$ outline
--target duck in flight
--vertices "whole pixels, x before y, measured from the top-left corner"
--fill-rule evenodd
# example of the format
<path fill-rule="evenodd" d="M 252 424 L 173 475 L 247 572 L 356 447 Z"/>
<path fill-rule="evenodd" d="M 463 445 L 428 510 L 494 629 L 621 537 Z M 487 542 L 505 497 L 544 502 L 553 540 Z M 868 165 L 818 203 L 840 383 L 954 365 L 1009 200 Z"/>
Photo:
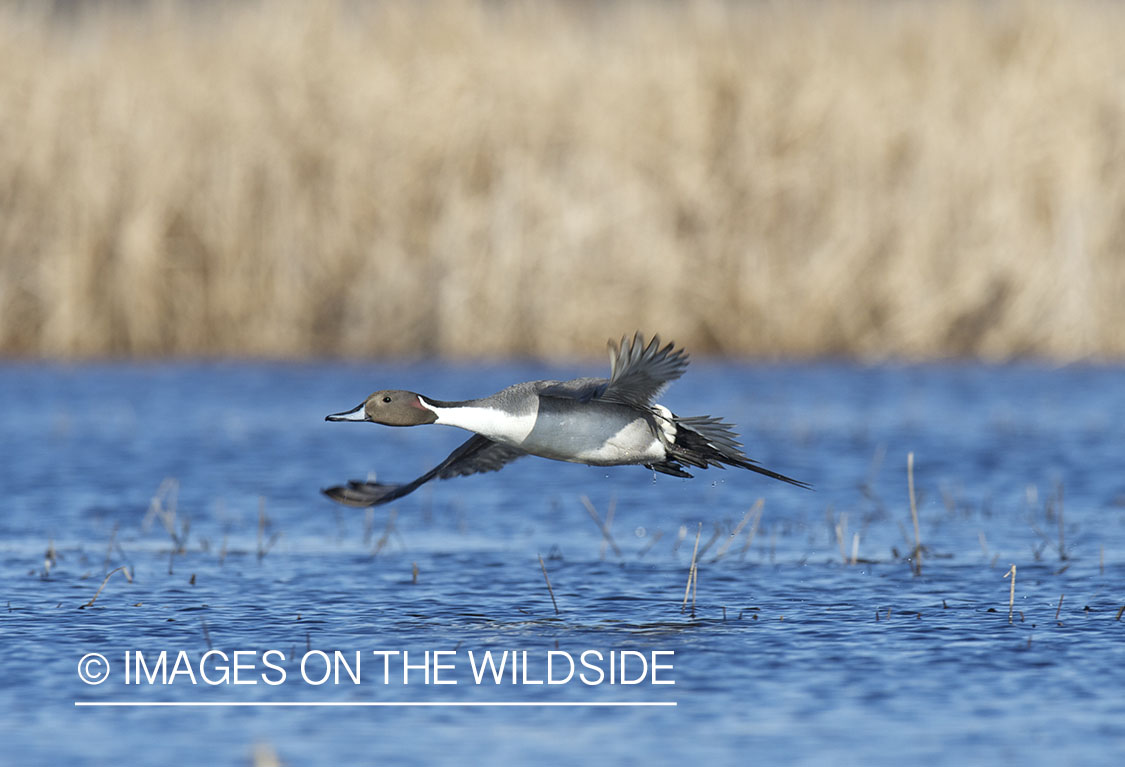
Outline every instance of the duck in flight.
<path fill-rule="evenodd" d="M 392 426 L 411 426 L 436 423 L 458 427 L 474 433 L 437 466 L 406 485 L 355 480 L 322 490 L 329 498 L 349 506 L 366 507 L 384 504 L 409 494 L 428 481 L 495 471 L 526 455 L 597 466 L 642 465 L 654 471 L 678 477 L 692 478 L 684 467 L 736 466 L 807 489 L 812 486 L 761 466 L 744 454 L 731 425 L 710 416 L 680 417 L 654 401 L 667 385 L 684 374 L 689 361 L 687 353 L 670 343 L 663 346 L 656 335 L 646 344 L 639 332 L 633 338 L 609 343 L 611 367 L 610 378 L 580 378 L 567 381 L 542 380 L 516 384 L 486 398 L 460 401 L 441 401 L 403 390 L 378 390 L 351 411 L 326 416 L 327 421 L 366 421 Z"/>

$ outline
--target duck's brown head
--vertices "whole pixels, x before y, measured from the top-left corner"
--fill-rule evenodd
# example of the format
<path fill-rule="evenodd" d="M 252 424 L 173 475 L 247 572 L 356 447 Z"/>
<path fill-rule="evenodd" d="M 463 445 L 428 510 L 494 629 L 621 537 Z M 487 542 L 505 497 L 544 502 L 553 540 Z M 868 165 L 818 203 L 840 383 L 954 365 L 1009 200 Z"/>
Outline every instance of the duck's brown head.
<path fill-rule="evenodd" d="M 437 417 L 435 413 L 423 405 L 420 395 L 413 392 L 401 390 L 381 390 L 372 394 L 362 403 L 350 411 L 326 416 L 326 421 L 366 421 L 393 426 L 409 426 L 433 423 Z"/>

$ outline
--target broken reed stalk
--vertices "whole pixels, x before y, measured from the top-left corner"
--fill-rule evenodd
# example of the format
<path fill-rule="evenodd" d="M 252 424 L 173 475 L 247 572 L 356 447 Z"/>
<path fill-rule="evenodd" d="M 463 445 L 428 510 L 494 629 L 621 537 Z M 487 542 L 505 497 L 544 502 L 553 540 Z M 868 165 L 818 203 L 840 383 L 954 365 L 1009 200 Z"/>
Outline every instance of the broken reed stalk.
<path fill-rule="evenodd" d="M 859 532 L 855 532 L 853 536 L 852 544 L 851 559 L 850 564 L 853 566 L 857 565 L 860 536 Z"/>
<path fill-rule="evenodd" d="M 714 530 L 712 535 L 699 552 L 699 556 L 701 559 L 721 536 L 723 531 L 720 525 L 716 522 L 714 525 Z"/>
<path fill-rule="evenodd" d="M 178 534 L 176 530 L 177 512 L 178 480 L 170 477 L 163 480 L 150 502 L 149 508 L 142 523 L 142 528 L 147 530 L 152 518 L 159 518 L 166 531 L 169 535 L 178 553 L 185 553 L 190 526 L 190 519 L 184 519 L 181 523 L 181 530 Z"/>
<path fill-rule="evenodd" d="M 658 529 L 652 537 L 648 544 L 637 553 L 637 557 L 640 558 L 646 554 L 662 539 L 663 531 Z"/>
<path fill-rule="evenodd" d="M 692 593 L 691 612 L 691 616 L 694 620 L 695 616 L 696 598 L 698 578 L 698 567 L 695 567 L 692 572 Z"/>
<path fill-rule="evenodd" d="M 616 496 L 611 496 L 607 509 L 604 526 L 607 531 L 610 529 L 614 517 L 616 505 Z M 599 558 L 604 561 L 607 547 L 607 540 L 603 537 L 599 552 Z"/>
<path fill-rule="evenodd" d="M 845 542 L 847 523 L 847 513 L 841 513 L 840 518 L 834 523 L 834 528 L 843 564 L 847 566 L 848 562 L 846 553 Z"/>
<path fill-rule="evenodd" d="M 711 561 L 716 562 L 720 560 L 727 552 L 730 547 L 753 515 L 760 514 L 764 504 L 764 498 L 759 498 L 745 514 L 734 530 L 720 548 Z"/>
<path fill-rule="evenodd" d="M 108 568 L 112 558 L 112 554 L 118 530 L 118 523 L 115 521 L 107 547 L 103 568 Z"/>
<path fill-rule="evenodd" d="M 700 521 L 697 530 L 697 535 L 695 541 L 692 558 L 689 570 L 689 577 L 685 589 L 684 599 L 681 608 L 681 614 L 686 608 L 688 595 L 692 593 L 693 614 L 695 602 L 693 587 L 696 579 L 697 565 L 697 557 L 702 526 Z"/>
<path fill-rule="evenodd" d="M 260 562 L 266 554 L 265 548 L 264 539 L 265 530 L 268 524 L 268 520 L 265 511 L 265 501 L 264 496 L 259 496 L 257 539 L 257 557 Z"/>
<path fill-rule="evenodd" d="M 605 540 L 610 546 L 618 557 L 622 557 L 622 552 L 614 540 L 608 529 L 607 525 L 603 523 L 596 509 L 588 497 L 584 494 L 580 496 L 580 500 L 602 533 Z M 610 515 L 607 514 L 607 520 Z"/>
<path fill-rule="evenodd" d="M 544 561 L 540 553 L 538 556 L 541 567 L 549 592 L 556 615 L 560 614 L 560 613 L 550 580 L 546 570 Z"/>
<path fill-rule="evenodd" d="M 1065 594 L 1060 594 L 1060 597 L 1056 611 L 1055 620 L 1058 621 L 1060 615 L 1061 609 L 1062 604 L 1065 596 Z"/>
<path fill-rule="evenodd" d="M 910 506 L 913 524 L 915 539 L 915 544 L 912 568 L 916 576 L 921 574 L 921 548 L 919 524 L 917 512 L 914 482 L 914 454 L 912 451 L 908 453 L 908 486 Z"/>
<path fill-rule="evenodd" d="M 1014 597 L 1016 574 L 1016 566 L 1011 563 L 1009 570 L 1004 574 L 1003 578 L 1011 578 L 1010 585 L 1009 610 L 1008 622 L 1010 626 L 1013 621 Z"/>
<path fill-rule="evenodd" d="M 107 573 L 101 585 L 91 599 L 86 603 L 81 606 L 81 609 L 92 606 L 98 597 L 112 575 L 119 571 L 124 571 L 125 576 L 130 583 L 132 582 L 132 577 L 126 566 L 122 565 Z"/>
<path fill-rule="evenodd" d="M 747 534 L 746 540 L 739 554 L 741 560 L 744 556 L 750 548 L 756 535 L 759 526 L 763 511 L 763 507 L 758 505 L 758 511 L 754 518 L 753 524 Z M 772 559 L 772 551 L 771 556 Z"/>
<path fill-rule="evenodd" d="M 1063 486 L 1060 481 L 1057 486 L 1057 511 L 1058 533 L 1058 545 L 1060 561 L 1064 561 L 1068 558 L 1065 551 L 1064 530 L 1064 496 Z"/>
<path fill-rule="evenodd" d="M 58 558 L 58 554 L 53 541 L 53 537 L 49 541 L 47 550 L 45 554 L 43 577 L 46 578 L 50 576 L 50 572 L 52 568 L 57 562 Z"/>
<path fill-rule="evenodd" d="M 397 509 L 391 509 L 388 514 L 386 525 L 382 534 L 376 542 L 371 554 L 372 557 L 377 556 L 387 544 L 392 533 L 395 533 L 395 522 L 397 518 Z"/>
<path fill-rule="evenodd" d="M 363 543 L 365 546 L 369 544 L 373 535 L 374 527 L 374 508 L 369 508 L 365 510 L 364 523 Z"/>

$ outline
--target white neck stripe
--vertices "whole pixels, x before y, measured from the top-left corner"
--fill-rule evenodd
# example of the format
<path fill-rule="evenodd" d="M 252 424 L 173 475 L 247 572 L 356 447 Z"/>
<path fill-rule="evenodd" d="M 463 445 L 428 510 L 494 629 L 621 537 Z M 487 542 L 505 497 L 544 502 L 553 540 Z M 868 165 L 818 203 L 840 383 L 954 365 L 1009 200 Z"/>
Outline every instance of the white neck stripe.
<path fill-rule="evenodd" d="M 445 408 L 426 403 L 422 404 L 437 415 L 436 423 L 458 427 L 506 444 L 515 445 L 521 444 L 535 426 L 537 415 L 533 413 L 515 415 L 494 408 L 474 406 L 461 406 Z"/>

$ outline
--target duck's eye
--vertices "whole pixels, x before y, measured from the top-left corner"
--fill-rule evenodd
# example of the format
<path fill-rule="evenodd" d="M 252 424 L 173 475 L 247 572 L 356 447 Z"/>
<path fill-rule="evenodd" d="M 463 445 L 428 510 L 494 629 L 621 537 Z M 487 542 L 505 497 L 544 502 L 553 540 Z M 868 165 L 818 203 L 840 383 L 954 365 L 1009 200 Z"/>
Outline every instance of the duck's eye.
<path fill-rule="evenodd" d="M 384 404 L 385 403 L 390 403 L 393 399 L 389 396 L 384 396 L 382 400 Z"/>

